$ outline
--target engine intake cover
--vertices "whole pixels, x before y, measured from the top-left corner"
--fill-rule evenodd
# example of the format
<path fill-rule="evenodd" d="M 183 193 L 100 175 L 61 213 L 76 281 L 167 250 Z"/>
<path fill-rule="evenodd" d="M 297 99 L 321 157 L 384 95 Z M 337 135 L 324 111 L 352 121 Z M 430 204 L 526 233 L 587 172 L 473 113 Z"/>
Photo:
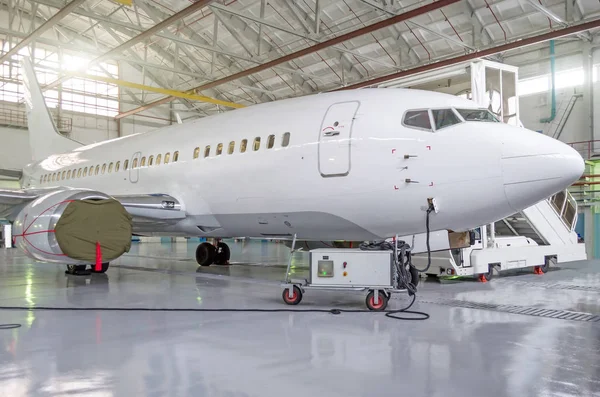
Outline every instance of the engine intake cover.
<path fill-rule="evenodd" d="M 105 199 L 103 200 L 87 200 L 73 201 L 68 204 L 55 227 L 55 235 L 59 246 L 64 254 L 71 258 L 94 263 L 96 256 L 96 242 L 100 243 L 103 263 L 117 258 L 130 250 L 132 230 L 131 217 L 119 202 L 113 199 Z"/>

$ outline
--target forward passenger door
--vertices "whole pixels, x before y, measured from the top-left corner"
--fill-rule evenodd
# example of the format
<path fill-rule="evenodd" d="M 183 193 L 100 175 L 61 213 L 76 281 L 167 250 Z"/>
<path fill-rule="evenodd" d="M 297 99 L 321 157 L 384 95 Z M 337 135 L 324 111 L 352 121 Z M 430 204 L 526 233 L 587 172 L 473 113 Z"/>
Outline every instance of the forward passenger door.
<path fill-rule="evenodd" d="M 358 101 L 338 103 L 331 105 L 327 111 L 323 120 L 319 137 L 318 152 L 318 167 L 319 171 L 323 177 L 335 177 L 348 175 L 351 167 L 351 145 L 352 129 L 355 115 L 360 105 Z"/>

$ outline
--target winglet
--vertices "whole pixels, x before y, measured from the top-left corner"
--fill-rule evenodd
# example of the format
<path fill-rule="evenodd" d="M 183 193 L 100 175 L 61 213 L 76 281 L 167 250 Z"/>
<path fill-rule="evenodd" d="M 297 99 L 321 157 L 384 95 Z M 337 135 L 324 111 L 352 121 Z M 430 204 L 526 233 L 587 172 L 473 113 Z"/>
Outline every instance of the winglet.
<path fill-rule="evenodd" d="M 24 88 L 24 103 L 25 101 L 29 133 L 29 141 L 33 161 L 39 161 L 53 154 L 58 154 L 66 152 L 82 146 L 82 144 L 61 135 L 58 131 L 47 107 L 33 68 L 31 61 L 28 57 L 23 57 L 21 64 L 22 64 Z"/>

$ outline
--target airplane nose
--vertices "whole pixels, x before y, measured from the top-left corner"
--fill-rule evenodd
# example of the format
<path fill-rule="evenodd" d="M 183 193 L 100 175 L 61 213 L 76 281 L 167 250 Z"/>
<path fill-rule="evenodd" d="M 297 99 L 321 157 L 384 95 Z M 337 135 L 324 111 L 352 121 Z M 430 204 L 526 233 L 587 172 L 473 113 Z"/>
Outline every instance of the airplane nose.
<path fill-rule="evenodd" d="M 584 172 L 585 164 L 580 154 L 571 147 L 559 141 L 539 133 L 522 129 L 505 138 L 501 160 L 505 193 L 510 206 L 516 211 L 520 211 L 566 188 L 578 180 Z"/>

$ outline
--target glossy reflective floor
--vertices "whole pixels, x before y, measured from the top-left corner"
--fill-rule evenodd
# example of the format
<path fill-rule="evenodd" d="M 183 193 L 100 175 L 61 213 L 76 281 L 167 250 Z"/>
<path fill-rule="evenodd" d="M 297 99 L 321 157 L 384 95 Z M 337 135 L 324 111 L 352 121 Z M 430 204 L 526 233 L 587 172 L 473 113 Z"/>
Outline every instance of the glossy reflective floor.
<path fill-rule="evenodd" d="M 0 323 L 20 323 L 21 328 L 0 331 L 0 395 L 5 396 L 288 396 L 516 396 L 600 396 L 600 317 L 592 317 L 600 313 L 600 262 L 590 261 L 566 264 L 540 277 L 528 271 L 499 277 L 486 284 L 470 281 L 443 284 L 429 280 L 420 285 L 416 309 L 431 314 L 427 321 L 397 321 L 378 313 L 242 313 L 220 312 L 108 311 L 96 308 L 291 308 L 282 303 L 280 285 L 289 251 L 283 244 L 260 242 L 232 243 L 232 266 L 198 268 L 193 259 L 196 243 L 134 243 L 131 252 L 113 263 L 105 275 L 67 276 L 59 265 L 35 264 L 17 250 L 0 250 L 0 306 L 42 306 L 87 309 L 83 311 L 46 311 L 0 310 Z M 321 308 L 364 309 L 364 294 L 309 291 L 296 309 Z M 294 258 L 294 270 L 298 277 L 306 273 L 307 256 L 301 253 Z M 390 303 L 390 308 L 400 308 L 405 298 L 399 296 Z M 515 306 L 530 314 L 514 314 Z"/>

